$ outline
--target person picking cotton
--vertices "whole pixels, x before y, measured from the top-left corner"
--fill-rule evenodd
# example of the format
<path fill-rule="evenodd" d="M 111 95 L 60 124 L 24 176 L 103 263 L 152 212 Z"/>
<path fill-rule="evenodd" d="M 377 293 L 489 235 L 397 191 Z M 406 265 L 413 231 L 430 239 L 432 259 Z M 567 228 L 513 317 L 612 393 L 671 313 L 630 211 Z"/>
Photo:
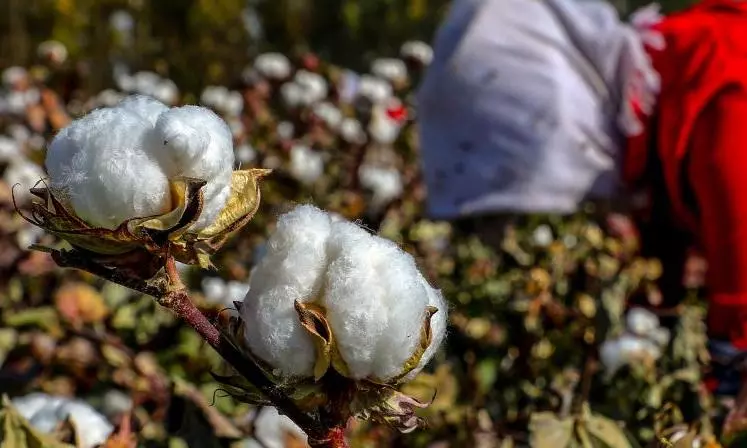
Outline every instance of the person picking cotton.
<path fill-rule="evenodd" d="M 325 376 L 347 378 L 356 392 L 382 387 L 389 393 L 391 387 L 414 377 L 434 355 L 445 336 L 448 310 L 441 293 L 429 285 L 419 271 L 413 258 L 392 242 L 371 234 L 358 226 L 309 205 L 302 205 L 280 217 L 276 230 L 268 240 L 268 251 L 252 273 L 248 293 L 241 307 L 243 342 L 252 356 L 270 369 L 280 383 L 323 384 Z M 396 409 L 401 414 L 394 424 L 402 430 L 412 430 L 416 424 L 411 411 L 405 419 L 403 409 Z M 382 418 L 390 423 L 392 408 Z M 335 380 L 334 388 L 344 388 L 343 382 Z M 369 407 L 351 412 L 371 412 Z"/>
<path fill-rule="evenodd" d="M 61 130 L 49 145 L 45 165 L 49 175 L 48 188 L 34 190 L 45 202 L 35 204 L 34 223 L 80 247 L 98 253 L 116 254 L 128 252 L 141 245 L 153 252 L 168 250 L 182 262 L 204 264 L 216 242 L 253 216 L 259 202 L 258 180 L 268 173 L 264 170 L 233 171 L 234 155 L 231 132 L 226 123 L 209 109 L 195 106 L 169 107 L 149 97 L 132 95 L 114 107 L 97 109 Z M 162 234 L 161 243 L 154 244 L 154 233 Z"/>

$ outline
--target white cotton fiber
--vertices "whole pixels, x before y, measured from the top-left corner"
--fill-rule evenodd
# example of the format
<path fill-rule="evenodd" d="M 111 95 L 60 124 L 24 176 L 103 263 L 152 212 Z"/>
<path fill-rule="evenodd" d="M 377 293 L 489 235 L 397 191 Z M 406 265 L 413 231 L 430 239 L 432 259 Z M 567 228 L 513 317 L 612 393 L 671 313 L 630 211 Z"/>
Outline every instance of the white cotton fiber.
<path fill-rule="evenodd" d="M 160 115 L 169 109 L 166 105 L 150 96 L 142 95 L 132 95 L 127 97 L 118 103 L 117 107 L 127 110 L 139 116 L 143 119 L 148 122 L 154 127 Z"/>
<path fill-rule="evenodd" d="M 79 217 L 92 225 L 111 229 L 115 228 L 128 218 L 150 216 L 168 212 L 171 205 L 168 180 L 150 153 L 153 146 L 152 128 L 148 122 L 135 114 L 119 108 L 95 110 L 62 130 L 50 144 L 45 162 L 53 187 L 63 190 L 67 195 Z"/>
<path fill-rule="evenodd" d="M 371 73 L 376 76 L 386 79 L 392 82 L 401 82 L 406 80 L 408 75 L 406 66 L 403 60 L 392 58 L 383 58 L 373 61 L 371 68 Z"/>
<path fill-rule="evenodd" d="M 213 222 L 225 205 L 229 196 L 234 158 L 232 135 L 227 125 L 218 115 L 206 108 L 195 106 L 186 106 L 170 109 L 162 114 L 157 121 L 155 131 L 162 148 L 157 154 L 163 169 L 169 177 L 184 176 L 207 180 L 207 185 L 203 188 L 204 202 L 202 214 L 192 228 L 197 230 L 207 227 Z"/>
<path fill-rule="evenodd" d="M 95 409 L 85 402 L 64 397 L 58 397 L 40 393 L 34 393 L 13 400 L 13 404 L 21 415 L 35 428 L 44 433 L 50 433 L 68 418 L 75 426 L 83 448 L 92 448 L 103 444 L 113 431 L 113 426 L 99 413 Z"/>
<path fill-rule="evenodd" d="M 651 336 L 659 328 L 660 324 L 658 316 L 643 308 L 639 307 L 634 307 L 629 310 L 626 317 L 626 326 L 630 332 L 639 336 Z"/>
<path fill-rule="evenodd" d="M 426 290 L 428 297 L 428 305 L 439 309 L 430 319 L 432 337 L 431 342 L 422 357 L 417 367 L 407 374 L 404 379 L 406 381 L 413 379 L 425 366 L 435 354 L 445 338 L 448 321 L 448 306 L 440 290 L 434 289 L 422 275 L 420 279 Z"/>
<path fill-rule="evenodd" d="M 278 228 L 269 240 L 267 253 L 252 274 L 249 293 L 244 302 L 243 313 L 248 344 L 252 352 L 288 376 L 310 376 L 316 355 L 310 338 L 302 327 L 293 307 L 294 300 L 311 301 L 323 307 L 342 358 L 347 365 L 350 378 L 388 381 L 402 374 L 406 362 L 411 358 L 419 344 L 428 305 L 434 306 L 439 310 L 432 319 L 432 342 L 417 367 L 408 377 L 414 376 L 431 358 L 444 338 L 448 311 L 442 296 L 423 279 L 412 257 L 392 242 L 370 234 L 360 227 L 310 206 L 300 206 L 280 218 Z"/>
<path fill-rule="evenodd" d="M 25 158 L 17 157 L 10 164 L 6 169 L 3 176 L 6 184 L 13 188 L 14 198 L 19 204 L 31 199 L 31 195 L 29 189 L 34 187 L 41 180 L 45 177 L 45 174 L 39 166 Z M 19 188 L 14 188 L 17 184 Z"/>
<path fill-rule="evenodd" d="M 310 336 L 301 326 L 293 304 L 297 300 L 303 302 L 313 301 L 320 292 L 327 263 L 326 244 L 330 234 L 331 226 L 329 216 L 315 207 L 303 205 L 280 217 L 277 228 L 267 242 L 267 253 L 252 273 L 247 294 L 242 309 L 242 314 L 245 324 L 247 342 L 252 353 L 276 368 L 285 376 L 308 376 L 312 373 L 315 360 L 315 350 Z"/>
<path fill-rule="evenodd" d="M 290 435 L 295 439 L 302 442 L 306 442 L 307 436 L 291 419 L 284 415 L 279 414 L 276 408 L 272 407 L 263 407 L 258 413 L 254 421 L 254 437 L 261 442 L 264 448 L 286 448 L 287 436 Z"/>
<path fill-rule="evenodd" d="M 290 153 L 290 163 L 289 170 L 292 176 L 300 182 L 306 185 L 311 185 L 324 173 L 324 162 L 321 153 L 313 150 L 306 146 L 298 144 L 292 147 Z"/>

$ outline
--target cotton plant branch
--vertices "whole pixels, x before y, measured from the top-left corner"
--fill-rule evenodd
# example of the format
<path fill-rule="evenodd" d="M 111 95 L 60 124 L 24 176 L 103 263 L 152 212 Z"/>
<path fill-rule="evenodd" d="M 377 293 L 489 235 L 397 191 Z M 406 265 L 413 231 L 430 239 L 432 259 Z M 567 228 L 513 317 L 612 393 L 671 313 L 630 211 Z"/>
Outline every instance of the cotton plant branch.
<path fill-rule="evenodd" d="M 294 402 L 274 385 L 254 363 L 248 362 L 243 356 L 193 303 L 177 271 L 174 258 L 169 256 L 164 261 L 164 269 L 152 279 L 146 280 L 132 276 L 124 275 L 120 270 L 111 268 L 93 261 L 89 255 L 79 250 L 44 249 L 60 267 L 77 269 L 91 273 L 104 279 L 155 298 L 158 303 L 171 311 L 191 327 L 231 366 L 258 389 L 278 410 L 296 423 L 309 437 L 309 445 L 315 448 L 344 448 L 348 446 L 344 436 L 344 430 L 347 418 L 344 414 L 336 416 L 332 413 L 325 413 L 315 418 L 299 409 Z"/>

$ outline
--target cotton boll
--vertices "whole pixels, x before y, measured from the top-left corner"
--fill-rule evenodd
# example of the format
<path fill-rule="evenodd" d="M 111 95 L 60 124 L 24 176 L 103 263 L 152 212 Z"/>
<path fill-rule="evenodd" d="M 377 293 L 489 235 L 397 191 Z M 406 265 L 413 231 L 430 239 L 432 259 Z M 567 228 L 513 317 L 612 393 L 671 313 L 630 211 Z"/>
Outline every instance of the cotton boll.
<path fill-rule="evenodd" d="M 279 137 L 284 140 L 289 140 L 293 138 L 295 130 L 294 126 L 291 122 L 285 121 L 281 121 L 277 126 L 276 131 Z"/>
<path fill-rule="evenodd" d="M 328 261 L 326 247 L 331 229 L 329 216 L 313 206 L 303 205 L 280 217 L 275 231 L 267 241 L 267 253 L 252 273 L 247 294 L 242 309 L 242 316 L 245 323 L 246 341 L 252 353 L 271 365 L 285 376 L 311 376 L 316 358 L 316 354 L 310 335 L 302 328 L 294 305 L 294 301 L 307 302 L 314 301 L 321 290 Z"/>
<path fill-rule="evenodd" d="M 243 164 L 249 164 L 255 161 L 257 156 L 256 152 L 252 146 L 248 144 L 243 144 L 236 148 L 235 152 L 236 160 Z"/>
<path fill-rule="evenodd" d="M 13 159 L 22 155 L 21 146 L 14 140 L 5 136 L 0 135 L 0 162 L 7 162 L 13 160 Z"/>
<path fill-rule="evenodd" d="M 634 307 L 628 311 L 626 319 L 626 326 L 630 332 L 636 335 L 645 337 L 653 334 L 659 328 L 660 324 L 658 317 L 656 315 L 645 309 L 640 307 Z"/>
<path fill-rule="evenodd" d="M 227 286 L 225 281 L 218 277 L 204 277 L 201 283 L 202 292 L 207 300 L 212 303 L 217 303 L 222 302 L 227 293 Z"/>
<path fill-rule="evenodd" d="M 155 126 L 158 119 L 163 113 L 169 109 L 167 106 L 158 100 L 152 97 L 144 95 L 132 95 L 127 97 L 118 103 L 117 107 L 128 111 L 137 115 L 141 118 L 150 123 L 151 126 Z"/>
<path fill-rule="evenodd" d="M 226 297 L 228 306 L 233 306 L 233 303 L 237 301 L 243 301 L 249 289 L 249 284 L 247 283 L 236 281 L 229 281 L 226 286 L 227 286 L 227 292 Z"/>
<path fill-rule="evenodd" d="M 221 86 L 207 86 L 203 91 L 200 97 L 200 102 L 204 105 L 213 108 L 217 109 L 218 105 L 222 104 L 225 100 L 229 93 L 228 88 Z"/>
<path fill-rule="evenodd" d="M 96 96 L 95 104 L 98 106 L 110 107 L 114 107 L 123 100 L 124 96 L 123 94 L 115 90 L 111 89 L 105 89 Z"/>
<path fill-rule="evenodd" d="M 58 64 L 62 64 L 67 60 L 68 54 L 67 48 L 60 41 L 51 40 L 40 43 L 37 49 L 37 52 L 40 57 L 48 59 Z"/>
<path fill-rule="evenodd" d="M 400 53 L 403 58 L 409 58 L 417 61 L 424 65 L 429 65 L 433 59 L 433 50 L 429 44 L 421 41 L 409 41 L 402 45 Z"/>
<path fill-rule="evenodd" d="M 34 163 L 29 161 L 25 158 L 17 157 L 10 164 L 6 169 L 4 173 L 4 181 L 13 188 L 16 184 L 20 188 L 14 188 L 14 195 L 15 199 L 19 204 L 27 201 L 31 199 L 31 195 L 29 189 L 34 187 L 41 180 L 46 176 L 41 168 Z"/>
<path fill-rule="evenodd" d="M 158 85 L 162 78 L 157 74 L 153 72 L 147 71 L 141 71 L 133 74 L 135 89 L 135 91 L 141 93 L 141 94 L 152 95 L 156 86 Z"/>
<path fill-rule="evenodd" d="M 324 162 L 321 154 L 303 145 L 295 145 L 291 148 L 290 155 L 290 165 L 289 170 L 292 176 L 303 184 L 308 185 L 313 184 L 316 180 L 320 178 L 324 171 Z"/>
<path fill-rule="evenodd" d="M 368 75 L 364 75 L 360 78 L 358 90 L 358 95 L 365 98 L 369 99 L 371 102 L 376 103 L 384 102 L 393 96 L 393 89 L 391 84 L 384 79 Z"/>
<path fill-rule="evenodd" d="M 69 418 L 77 429 L 82 448 L 92 448 L 104 443 L 114 429 L 108 421 L 92 407 L 83 401 L 51 396 L 40 393 L 36 393 L 14 399 L 13 404 L 20 414 L 26 419 L 38 430 L 45 433 L 50 433 L 60 424 Z"/>
<path fill-rule="evenodd" d="M 301 442 L 307 442 L 307 436 L 288 416 L 280 415 L 275 407 L 263 407 L 259 412 L 253 423 L 255 430 L 254 437 L 259 440 L 264 448 L 286 448 L 286 439 L 288 435 Z"/>
<path fill-rule="evenodd" d="M 169 181 L 149 151 L 153 144 L 151 124 L 133 113 L 121 108 L 97 109 L 76 121 L 58 133 L 50 145 L 46 158 L 46 166 L 53 187 L 66 193 L 77 215 L 91 225 L 113 229 L 129 218 L 150 216 L 169 212 L 171 204 Z"/>
<path fill-rule="evenodd" d="M 357 119 L 351 118 L 346 118 L 342 120 L 339 128 L 339 132 L 342 139 L 349 143 L 356 144 L 365 144 L 367 137 L 362 125 Z"/>
<path fill-rule="evenodd" d="M 291 72 L 291 64 L 289 60 L 285 55 L 278 53 L 266 53 L 258 56 L 255 60 L 254 67 L 258 72 L 267 78 L 275 80 L 280 80 L 289 77 Z"/>
<path fill-rule="evenodd" d="M 18 91 L 12 91 L 7 94 L 6 99 L 6 109 L 12 114 L 18 115 L 22 115 L 26 110 L 27 104 L 26 97 L 24 92 Z"/>
<path fill-rule="evenodd" d="M 9 88 L 13 88 L 22 82 L 28 79 L 28 73 L 26 69 L 22 67 L 17 66 L 13 66 L 4 70 L 2 74 L 2 79 L 3 85 Z"/>
<path fill-rule="evenodd" d="M 314 105 L 313 110 L 314 115 L 323 121 L 327 127 L 333 130 L 337 129 L 340 125 L 343 118 L 343 114 L 337 107 L 330 103 L 325 101 L 326 102 L 321 102 Z"/>
<path fill-rule="evenodd" d="M 303 91 L 302 101 L 304 105 L 310 105 L 319 101 L 327 97 L 328 91 L 328 86 L 326 80 L 319 74 L 300 69 L 296 74 L 294 78 L 295 83 L 301 87 Z"/>
<path fill-rule="evenodd" d="M 328 269 L 324 300 L 327 316 L 342 357 L 349 369 L 351 377 L 355 379 L 372 378 L 387 380 L 401 373 L 405 363 L 413 354 L 420 340 L 420 334 L 429 300 L 428 292 L 412 257 L 390 241 L 371 235 L 354 224 L 340 221 L 333 224 L 329 248 L 331 262 Z"/>
<path fill-rule="evenodd" d="M 162 102 L 169 105 L 174 105 L 177 103 L 179 96 L 179 91 L 177 85 L 171 80 L 162 80 L 156 84 L 153 89 L 152 94 L 153 97 Z"/>
<path fill-rule="evenodd" d="M 608 375 L 612 375 L 620 368 L 625 365 L 646 360 L 656 361 L 662 356 L 662 350 L 658 345 L 650 340 L 633 335 L 625 334 L 616 339 L 605 341 L 600 348 L 600 358 L 607 371 Z"/>
<path fill-rule="evenodd" d="M 382 58 L 374 61 L 371 67 L 371 73 L 374 75 L 387 80 L 393 83 L 400 83 L 407 80 L 407 68 L 403 60 L 392 58 Z"/>
<path fill-rule="evenodd" d="M 211 110 L 196 106 L 185 106 L 169 109 L 160 116 L 156 124 L 155 133 L 163 146 L 158 155 L 162 167 L 169 177 L 186 176 L 206 180 L 208 184 L 203 188 L 204 204 L 202 212 L 192 228 L 198 230 L 211 225 L 226 204 L 230 191 L 234 158 L 232 134 L 226 123 Z"/>
<path fill-rule="evenodd" d="M 223 105 L 222 109 L 227 115 L 232 116 L 236 116 L 240 115 L 243 109 L 244 105 L 244 101 L 243 97 L 240 92 L 232 91 L 226 98 Z"/>
<path fill-rule="evenodd" d="M 404 189 L 400 172 L 394 169 L 388 169 L 366 165 L 362 165 L 359 170 L 359 178 L 362 186 L 374 192 L 373 203 L 376 206 L 381 206 L 401 196 Z"/>
<path fill-rule="evenodd" d="M 13 124 L 7 128 L 8 135 L 18 143 L 23 144 L 31 137 L 31 132 L 27 127 L 20 124 Z"/>
<path fill-rule="evenodd" d="M 284 104 L 291 109 L 298 107 L 303 104 L 304 98 L 304 91 L 303 87 L 299 83 L 293 82 L 288 82 L 282 85 L 280 89 L 280 94 Z"/>
<path fill-rule="evenodd" d="M 552 243 L 553 239 L 553 233 L 551 228 L 547 225 L 544 224 L 537 227 L 533 232 L 532 239 L 535 245 L 539 247 L 547 247 Z"/>

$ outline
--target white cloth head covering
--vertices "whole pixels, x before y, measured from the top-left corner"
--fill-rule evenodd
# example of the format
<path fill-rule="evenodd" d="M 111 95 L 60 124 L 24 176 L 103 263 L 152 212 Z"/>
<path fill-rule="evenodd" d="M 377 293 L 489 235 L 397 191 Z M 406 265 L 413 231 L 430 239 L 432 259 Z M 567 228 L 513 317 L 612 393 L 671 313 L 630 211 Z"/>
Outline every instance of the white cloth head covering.
<path fill-rule="evenodd" d="M 574 211 L 586 197 L 609 198 L 617 193 L 619 186 L 618 169 L 622 136 L 640 132 L 641 126 L 628 103 L 628 96 L 634 95 L 641 108 L 650 108 L 658 88 L 658 78 L 650 63 L 636 29 L 621 23 L 613 7 L 600 0 L 456 0 L 435 39 L 435 57 L 418 92 L 421 142 L 429 211 L 435 218 L 448 218 L 502 212 L 535 212 L 566 213 Z"/>

